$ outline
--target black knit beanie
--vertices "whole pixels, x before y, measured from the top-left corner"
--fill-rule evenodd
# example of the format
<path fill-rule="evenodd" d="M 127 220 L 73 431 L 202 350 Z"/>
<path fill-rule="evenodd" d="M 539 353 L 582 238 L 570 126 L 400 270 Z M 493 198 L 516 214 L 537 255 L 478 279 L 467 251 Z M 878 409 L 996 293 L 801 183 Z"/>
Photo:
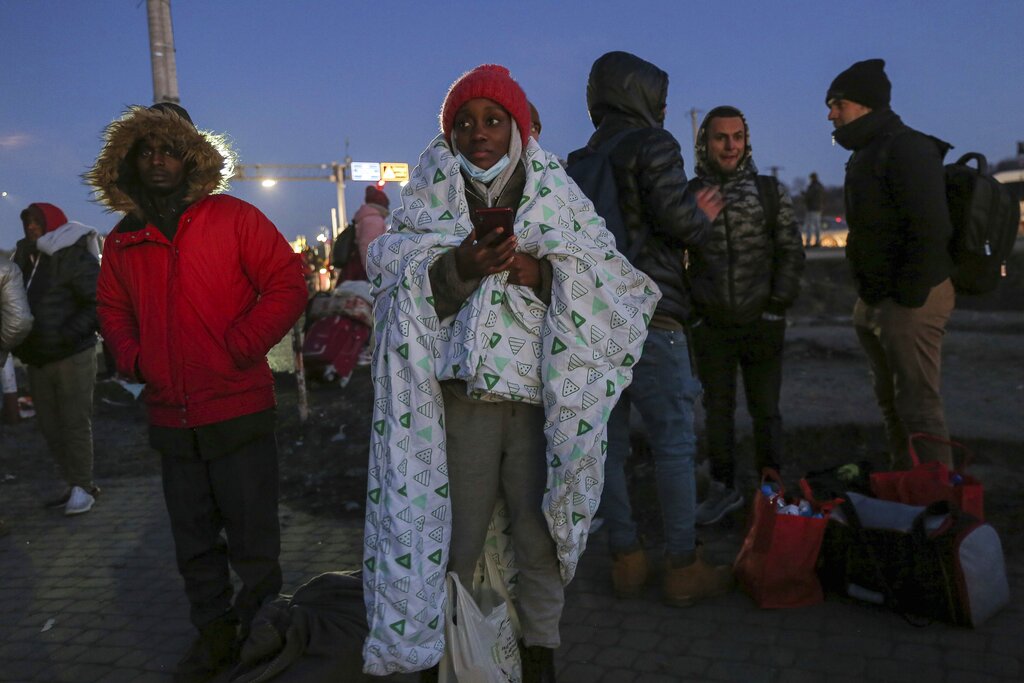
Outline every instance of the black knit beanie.
<path fill-rule="evenodd" d="M 891 90 L 891 84 L 884 71 L 885 62 L 881 59 L 871 59 L 855 63 L 836 77 L 829 88 L 826 97 L 826 104 L 835 99 L 842 99 L 858 103 L 873 109 L 889 109 Z"/>
<path fill-rule="evenodd" d="M 154 110 L 170 112 L 174 113 L 194 127 L 194 124 L 187 110 L 179 104 L 170 102 L 159 102 L 149 107 L 149 109 Z"/>

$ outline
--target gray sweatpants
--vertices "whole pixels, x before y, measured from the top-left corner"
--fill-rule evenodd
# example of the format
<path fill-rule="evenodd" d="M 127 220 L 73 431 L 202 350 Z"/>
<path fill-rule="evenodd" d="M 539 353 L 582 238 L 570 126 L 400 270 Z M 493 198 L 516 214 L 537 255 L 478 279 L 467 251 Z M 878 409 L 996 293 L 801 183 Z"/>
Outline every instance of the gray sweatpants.
<path fill-rule="evenodd" d="M 452 530 L 449 570 L 457 572 L 464 586 L 470 589 L 474 569 L 482 553 L 489 523 L 500 492 L 505 498 L 510 516 L 510 528 L 518 571 L 516 606 L 526 646 L 556 648 L 560 645 L 559 622 L 564 602 L 564 595 L 555 545 L 542 512 L 542 503 L 547 477 L 543 409 L 538 406 L 514 402 L 486 402 L 469 399 L 461 382 L 447 382 L 443 384 L 448 469 L 452 510 Z"/>

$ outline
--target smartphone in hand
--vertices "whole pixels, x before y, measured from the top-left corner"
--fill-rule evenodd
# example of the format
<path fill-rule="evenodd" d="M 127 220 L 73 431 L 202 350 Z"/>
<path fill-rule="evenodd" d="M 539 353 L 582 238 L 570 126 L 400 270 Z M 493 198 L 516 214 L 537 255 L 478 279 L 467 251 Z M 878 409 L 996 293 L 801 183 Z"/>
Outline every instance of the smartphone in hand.
<path fill-rule="evenodd" d="M 474 223 L 478 240 L 482 239 L 488 234 L 499 227 L 504 228 L 499 242 L 506 240 L 514 234 L 514 211 L 508 207 L 478 208 L 475 213 L 476 219 Z"/>

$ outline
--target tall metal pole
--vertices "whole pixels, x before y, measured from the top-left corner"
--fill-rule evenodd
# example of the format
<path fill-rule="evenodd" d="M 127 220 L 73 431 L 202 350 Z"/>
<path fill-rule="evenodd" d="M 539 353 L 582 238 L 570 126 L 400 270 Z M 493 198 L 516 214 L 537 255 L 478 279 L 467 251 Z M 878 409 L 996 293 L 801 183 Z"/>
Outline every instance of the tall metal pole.
<path fill-rule="evenodd" d="M 180 103 L 177 80 L 173 34 L 170 10 L 170 0 L 147 0 L 147 7 L 154 94 L 154 103 L 165 102 Z"/>
<path fill-rule="evenodd" d="M 333 179 L 336 184 L 338 209 L 338 213 L 336 229 L 332 235 L 332 242 L 348 225 L 345 201 L 345 174 L 349 165 L 351 162 L 351 158 L 346 156 L 344 163 L 340 164 L 336 162 L 332 162 L 332 169 Z"/>

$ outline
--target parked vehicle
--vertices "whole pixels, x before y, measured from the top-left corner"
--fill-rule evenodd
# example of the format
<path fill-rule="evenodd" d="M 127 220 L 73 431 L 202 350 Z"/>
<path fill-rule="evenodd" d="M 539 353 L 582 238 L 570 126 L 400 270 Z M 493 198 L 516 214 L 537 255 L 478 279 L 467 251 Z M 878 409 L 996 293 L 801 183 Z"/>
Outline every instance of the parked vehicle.
<path fill-rule="evenodd" d="M 823 216 L 822 219 L 820 246 L 824 248 L 845 248 L 846 245 L 849 228 L 844 218 L 840 216 Z"/>

